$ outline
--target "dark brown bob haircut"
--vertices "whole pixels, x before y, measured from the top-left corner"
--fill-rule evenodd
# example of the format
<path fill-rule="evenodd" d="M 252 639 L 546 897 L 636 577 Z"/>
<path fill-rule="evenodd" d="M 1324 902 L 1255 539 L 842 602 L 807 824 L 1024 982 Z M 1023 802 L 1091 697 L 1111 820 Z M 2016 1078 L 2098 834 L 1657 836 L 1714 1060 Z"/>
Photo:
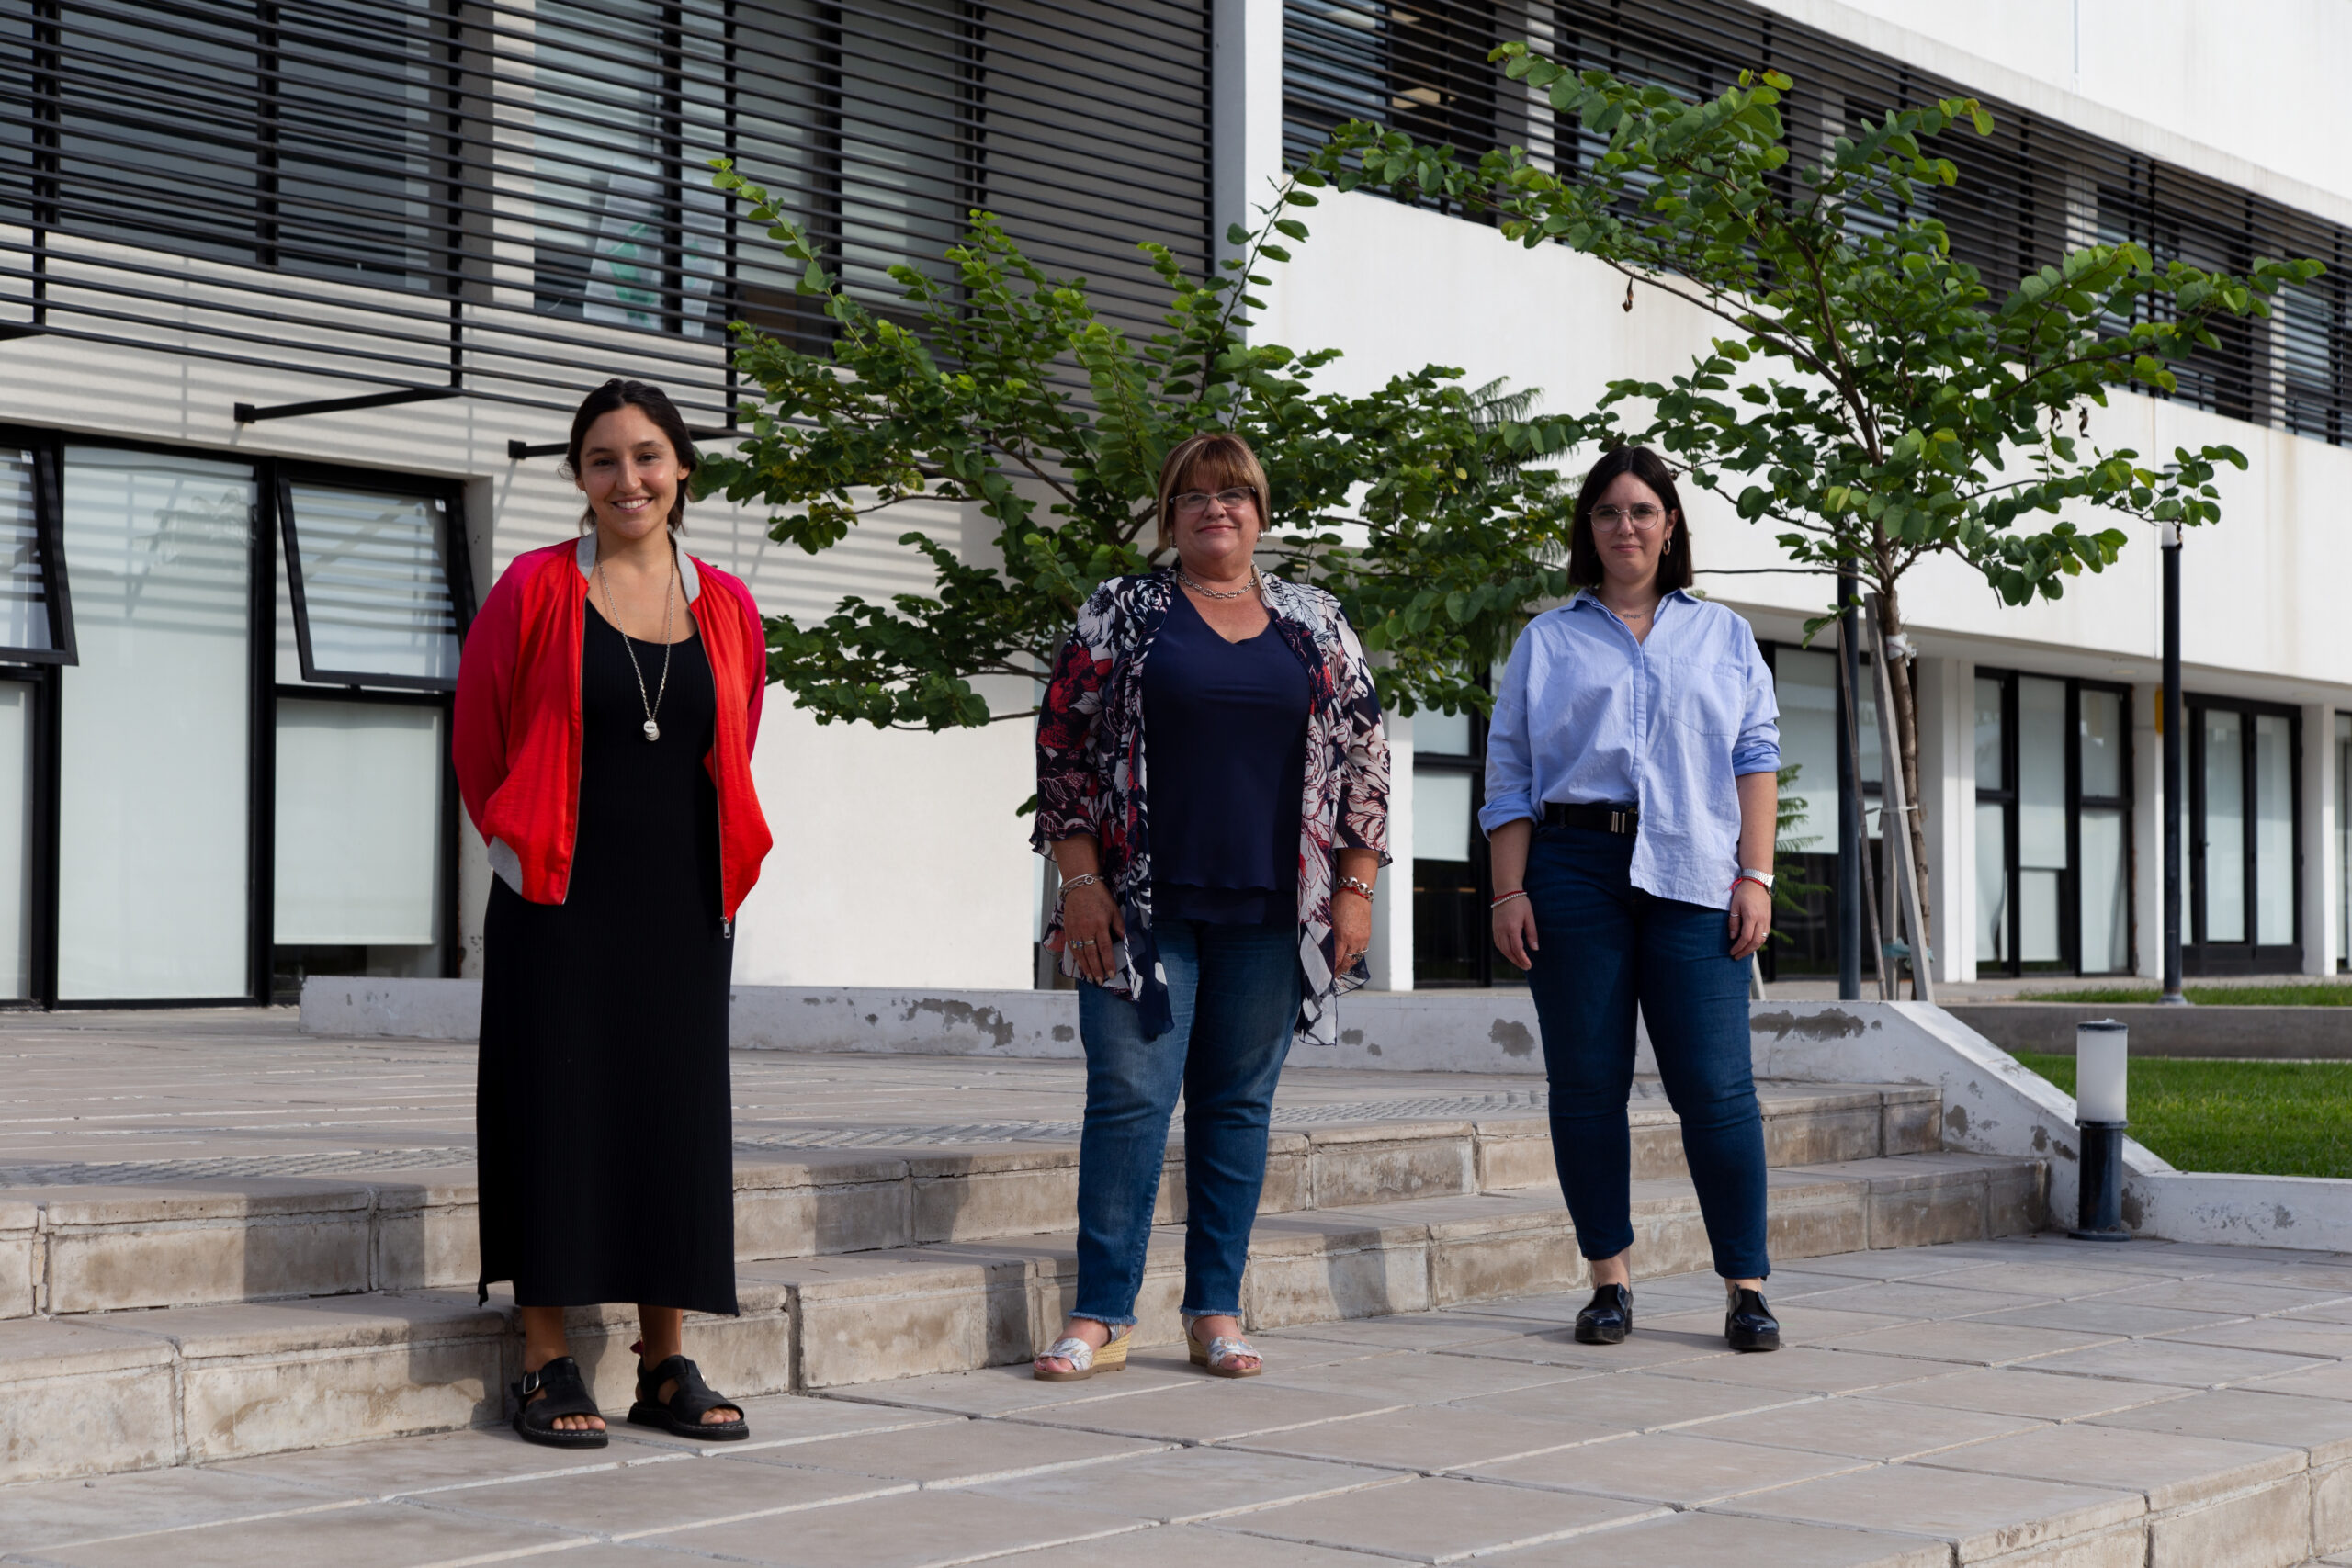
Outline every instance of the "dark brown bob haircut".
<path fill-rule="evenodd" d="M 566 478 L 579 479 L 584 439 L 598 419 L 625 407 L 638 407 L 657 426 L 670 444 L 680 469 L 680 485 L 666 524 L 673 534 L 684 532 L 689 482 L 699 460 L 684 420 L 665 392 L 657 387 L 636 380 L 615 378 L 588 393 L 576 411 L 571 427 L 563 469 Z M 594 528 L 594 508 L 583 512 L 581 526 L 583 533 Z"/>
<path fill-rule="evenodd" d="M 1594 540 L 1591 513 L 1604 492 L 1621 476 L 1631 475 L 1654 491 L 1665 511 L 1672 548 L 1658 560 L 1657 584 L 1660 592 L 1691 587 L 1693 569 L 1687 520 L 1680 506 L 1671 468 L 1654 451 L 1645 447 L 1619 447 L 1605 453 L 1586 478 L 1577 498 L 1567 570 L 1570 581 L 1580 587 L 1597 590 L 1604 581 L 1604 570 Z"/>
<path fill-rule="evenodd" d="M 1157 513 L 1158 533 L 1155 554 L 1172 547 L 1172 497 L 1185 490 L 1201 490 L 1212 492 L 1229 488 L 1247 488 L 1254 493 L 1261 533 L 1271 525 L 1270 488 L 1262 467 L 1245 439 L 1229 432 L 1217 431 L 1198 434 L 1178 444 L 1166 457 L 1159 479 Z"/>

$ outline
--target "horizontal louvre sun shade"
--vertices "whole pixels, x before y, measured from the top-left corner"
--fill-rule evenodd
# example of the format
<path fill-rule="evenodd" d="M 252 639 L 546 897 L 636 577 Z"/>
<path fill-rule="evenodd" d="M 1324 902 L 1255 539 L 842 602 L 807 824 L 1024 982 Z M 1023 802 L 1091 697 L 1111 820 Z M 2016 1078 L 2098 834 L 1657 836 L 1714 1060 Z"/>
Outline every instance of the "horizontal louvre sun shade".
<path fill-rule="evenodd" d="M 699 418 L 730 406 L 725 325 L 739 317 L 821 348 L 831 324 L 797 297 L 769 238 L 710 188 L 709 160 L 729 155 L 813 234 L 854 291 L 887 305 L 898 264 L 935 272 L 974 207 L 994 211 L 1049 272 L 1090 277 L 1106 315 L 1128 327 L 1155 328 L 1161 295 L 1136 242 L 1159 240 L 1197 274 L 1210 256 L 1206 0 L 858 1 L 537 0 L 536 4 L 458 4 L 453 0 L 273 0 L 270 4 L 0 0 L 0 339 L 37 332 L 335 378 L 354 396 L 405 391 L 568 410 L 585 386 L 619 372 L 662 382 Z"/>
<path fill-rule="evenodd" d="M 1996 121 L 1989 137 L 1961 127 L 1936 139 L 1931 151 L 1958 165 L 1957 186 L 1922 190 L 1918 211 L 1942 220 L 1956 257 L 1977 267 L 1997 300 L 2028 274 L 2081 246 L 2132 241 L 2150 248 L 2157 260 L 2243 273 L 2258 258 L 2316 257 L 2330 270 L 2309 286 L 2290 290 L 2269 321 L 2216 320 L 2217 346 L 2177 367 L 2179 400 L 2215 412 L 2341 444 L 2352 393 L 2352 321 L 2347 321 L 2346 230 L 2335 223 L 2159 161 L 1738 0 L 1567 0 L 1564 4 L 1284 0 L 1284 146 L 1293 164 L 1314 152 L 1338 123 L 1359 118 L 1476 154 L 1509 143 L 1570 172 L 1606 147 L 1486 58 L 1498 43 L 1523 39 L 1564 63 L 1665 86 L 1692 100 L 1732 87 L 1741 71 L 1771 66 L 1795 81 L 1782 107 L 1796 161 L 1806 162 L 1865 118 L 1948 96 L 1978 96 Z"/>

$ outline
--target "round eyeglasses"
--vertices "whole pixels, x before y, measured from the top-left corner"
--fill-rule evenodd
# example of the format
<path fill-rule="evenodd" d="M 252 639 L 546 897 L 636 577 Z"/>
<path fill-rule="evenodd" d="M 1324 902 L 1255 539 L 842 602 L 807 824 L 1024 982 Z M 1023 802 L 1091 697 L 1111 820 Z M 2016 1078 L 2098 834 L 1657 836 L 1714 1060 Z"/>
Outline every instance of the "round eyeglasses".
<path fill-rule="evenodd" d="M 1655 531 L 1664 519 L 1663 508 L 1654 504 L 1640 503 L 1629 508 L 1611 505 L 1595 506 L 1589 514 L 1596 529 L 1617 531 L 1629 525 L 1636 532 L 1645 534 Z"/>

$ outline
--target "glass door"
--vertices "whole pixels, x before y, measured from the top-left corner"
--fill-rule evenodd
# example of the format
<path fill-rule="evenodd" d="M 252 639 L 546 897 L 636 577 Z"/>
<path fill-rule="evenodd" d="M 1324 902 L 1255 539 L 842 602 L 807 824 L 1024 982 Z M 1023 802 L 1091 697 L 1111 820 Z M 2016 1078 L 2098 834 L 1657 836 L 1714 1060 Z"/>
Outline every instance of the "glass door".
<path fill-rule="evenodd" d="M 2266 705 L 2192 697 L 2188 705 L 2191 916 L 2183 964 L 2196 973 L 2288 973 L 2301 968 L 2299 818 L 2299 719 L 2294 710 Z"/>

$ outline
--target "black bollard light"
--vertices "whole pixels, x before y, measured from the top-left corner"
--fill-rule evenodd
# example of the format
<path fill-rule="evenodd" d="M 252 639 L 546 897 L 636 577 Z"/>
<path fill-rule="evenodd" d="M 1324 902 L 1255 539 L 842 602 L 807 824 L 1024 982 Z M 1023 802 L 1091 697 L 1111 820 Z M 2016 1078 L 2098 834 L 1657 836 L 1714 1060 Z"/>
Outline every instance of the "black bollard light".
<path fill-rule="evenodd" d="M 2077 1224 L 2069 1234 L 2075 1239 L 2120 1243 L 2132 1238 L 2120 1215 L 2123 1172 L 2122 1155 L 2127 1126 L 2128 1029 L 2120 1021 L 2101 1020 L 2077 1024 L 2076 1091 L 2080 1174 Z"/>

